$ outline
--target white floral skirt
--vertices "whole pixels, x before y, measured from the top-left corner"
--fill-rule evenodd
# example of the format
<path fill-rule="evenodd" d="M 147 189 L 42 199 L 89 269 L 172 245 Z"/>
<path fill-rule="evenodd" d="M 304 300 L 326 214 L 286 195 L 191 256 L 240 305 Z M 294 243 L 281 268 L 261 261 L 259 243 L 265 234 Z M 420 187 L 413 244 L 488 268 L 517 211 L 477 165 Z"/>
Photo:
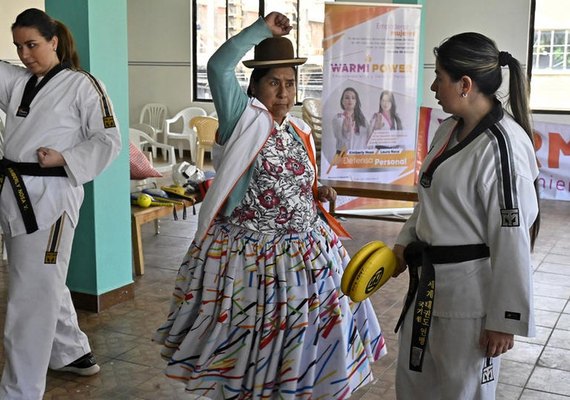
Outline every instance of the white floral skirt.
<path fill-rule="evenodd" d="M 386 353 L 385 343 L 377 318 L 369 301 L 354 303 L 340 291 L 340 282 L 343 269 L 349 261 L 348 254 L 337 237 L 324 222 L 318 221 L 310 232 L 277 236 L 264 234 L 225 224 L 214 225 L 201 243 L 192 243 L 178 273 L 168 319 L 156 332 L 154 340 L 164 345 L 161 354 L 168 362 L 166 373 L 169 377 L 185 381 L 187 392 L 214 399 L 344 399 L 349 397 L 354 391 L 372 380 L 370 364 Z"/>

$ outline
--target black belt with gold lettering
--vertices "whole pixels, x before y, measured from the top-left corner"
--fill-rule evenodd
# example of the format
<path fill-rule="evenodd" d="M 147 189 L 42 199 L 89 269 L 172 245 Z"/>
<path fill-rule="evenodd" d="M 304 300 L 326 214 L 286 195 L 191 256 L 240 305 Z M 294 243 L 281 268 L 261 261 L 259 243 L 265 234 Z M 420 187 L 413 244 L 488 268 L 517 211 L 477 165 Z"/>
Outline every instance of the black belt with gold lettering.
<path fill-rule="evenodd" d="M 417 292 L 412 329 L 412 335 L 409 366 L 410 370 L 421 372 L 431 321 L 435 291 L 435 273 L 434 264 L 457 263 L 489 257 L 490 253 L 487 245 L 481 244 L 450 246 L 431 246 L 424 242 L 418 241 L 409 244 L 404 251 L 404 255 L 410 274 L 409 287 L 403 310 L 396 326 L 395 333 L 399 329 L 412 302 Z M 422 269 L 421 276 L 418 276 L 418 269 L 421 265 Z"/>
<path fill-rule="evenodd" d="M 64 167 L 57 167 L 43 168 L 37 163 L 19 163 L 5 159 L 0 159 L 0 192 L 2 190 L 5 178 L 8 178 L 13 190 L 28 234 L 32 233 L 38 230 L 36 218 L 28 193 L 21 177 L 22 175 L 37 176 L 68 177 Z"/>

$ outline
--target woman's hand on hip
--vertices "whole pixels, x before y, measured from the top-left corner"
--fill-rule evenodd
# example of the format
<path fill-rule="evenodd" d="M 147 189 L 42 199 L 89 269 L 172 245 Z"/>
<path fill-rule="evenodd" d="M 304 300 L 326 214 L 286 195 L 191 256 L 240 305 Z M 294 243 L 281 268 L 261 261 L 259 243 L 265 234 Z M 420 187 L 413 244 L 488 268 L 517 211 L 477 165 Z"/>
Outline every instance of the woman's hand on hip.
<path fill-rule="evenodd" d="M 66 162 L 61 153 L 53 149 L 45 147 L 41 147 L 37 149 L 37 154 L 38 162 L 42 168 L 56 167 L 65 166 Z"/>
<path fill-rule="evenodd" d="M 290 24 L 289 18 L 282 14 L 278 12 L 271 12 L 265 17 L 265 21 L 268 27 L 274 36 L 282 36 L 287 35 L 291 31 L 292 27 Z"/>

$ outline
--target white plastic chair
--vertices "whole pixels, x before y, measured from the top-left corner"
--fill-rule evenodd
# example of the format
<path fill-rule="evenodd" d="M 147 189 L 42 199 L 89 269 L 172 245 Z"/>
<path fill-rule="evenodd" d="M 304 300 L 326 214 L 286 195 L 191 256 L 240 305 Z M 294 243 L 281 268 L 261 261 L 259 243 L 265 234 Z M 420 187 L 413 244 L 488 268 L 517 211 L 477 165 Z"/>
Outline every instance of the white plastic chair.
<path fill-rule="evenodd" d="M 153 136 L 154 141 L 159 141 L 159 134 L 163 132 L 164 122 L 167 117 L 168 112 L 167 108 L 164 104 L 156 103 L 149 103 L 144 105 L 141 111 L 139 119 L 139 123 L 145 123 L 149 125 L 155 129 L 155 136 Z"/>
<path fill-rule="evenodd" d="M 183 145 L 184 141 L 188 141 L 191 154 L 191 161 L 196 162 L 196 131 L 190 127 L 190 123 L 191 119 L 197 116 L 206 116 L 207 112 L 201 107 L 189 107 L 180 111 L 173 117 L 165 120 L 164 129 L 164 143 L 167 144 L 170 139 L 174 139 L 178 141 L 179 158 L 183 158 Z M 182 118 L 182 132 L 172 131 L 171 125 L 175 124 L 175 123 Z"/>
<path fill-rule="evenodd" d="M 145 133 L 152 138 L 155 142 L 159 142 L 157 135 L 156 129 L 154 128 L 150 125 L 146 123 L 139 123 L 137 124 L 133 124 L 129 127 L 132 128 L 137 129 Z M 151 147 L 153 159 L 157 159 L 157 147 L 152 145 L 149 147 Z M 141 145 L 143 145 L 147 144 L 146 141 L 145 143 L 141 143 Z"/>
<path fill-rule="evenodd" d="M 129 137 L 131 142 L 136 145 L 142 150 L 145 150 L 146 147 L 154 147 L 162 149 L 164 154 L 168 161 L 167 164 L 160 165 L 154 164 L 153 167 L 159 172 L 163 173 L 172 171 L 172 166 L 176 164 L 175 150 L 173 146 L 164 144 L 156 141 L 142 130 L 131 127 L 129 130 Z"/>

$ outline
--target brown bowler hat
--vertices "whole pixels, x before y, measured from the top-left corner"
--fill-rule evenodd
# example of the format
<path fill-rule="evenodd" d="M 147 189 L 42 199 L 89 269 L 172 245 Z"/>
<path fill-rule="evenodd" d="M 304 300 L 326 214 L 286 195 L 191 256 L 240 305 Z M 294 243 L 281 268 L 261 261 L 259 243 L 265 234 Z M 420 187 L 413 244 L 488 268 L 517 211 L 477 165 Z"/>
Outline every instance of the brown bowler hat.
<path fill-rule="evenodd" d="M 264 40 L 254 47 L 254 59 L 252 60 L 243 61 L 244 65 L 249 68 L 263 68 L 286 67 L 300 65 L 305 63 L 308 58 L 301 58 L 295 57 L 294 53 L 293 46 L 290 40 L 284 37 L 272 37 Z"/>

